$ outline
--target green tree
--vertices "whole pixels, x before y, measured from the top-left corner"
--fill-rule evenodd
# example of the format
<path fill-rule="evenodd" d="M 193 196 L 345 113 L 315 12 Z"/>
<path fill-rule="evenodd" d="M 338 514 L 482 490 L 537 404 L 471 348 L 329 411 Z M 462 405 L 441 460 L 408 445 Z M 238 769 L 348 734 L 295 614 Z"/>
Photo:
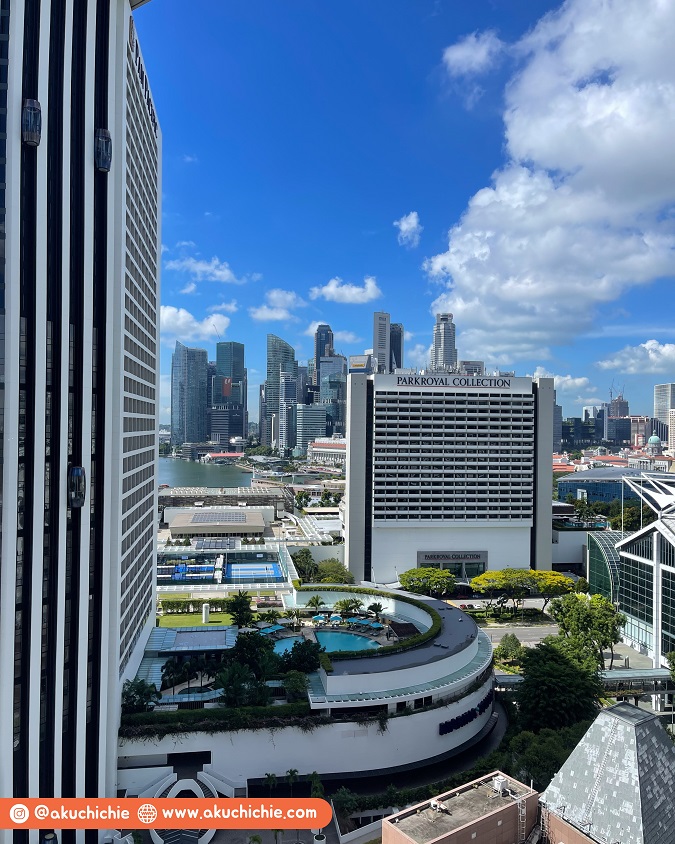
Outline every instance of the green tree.
<path fill-rule="evenodd" d="M 251 625 L 254 619 L 254 613 L 251 607 L 251 596 L 245 591 L 239 590 L 236 594 L 225 600 L 224 604 L 227 612 L 231 615 L 233 624 L 239 627 L 247 627 Z"/>
<path fill-rule="evenodd" d="M 329 558 L 318 563 L 318 568 L 317 581 L 323 583 L 350 584 L 354 584 L 354 576 L 337 558 Z"/>
<path fill-rule="evenodd" d="M 289 785 L 290 795 L 292 798 L 293 789 L 293 785 L 298 779 L 298 770 L 293 768 L 286 771 L 286 781 Z"/>
<path fill-rule="evenodd" d="M 303 638 L 302 640 L 295 641 L 291 649 L 282 654 L 280 658 L 282 671 L 287 672 L 294 671 L 309 674 L 318 669 L 320 664 L 320 654 L 325 650 L 317 642 L 313 642 Z"/>
<path fill-rule="evenodd" d="M 283 684 L 288 700 L 291 702 L 302 700 L 306 700 L 307 696 L 307 691 L 309 687 L 309 681 L 307 675 L 301 671 L 294 670 L 290 670 L 283 676 Z"/>
<path fill-rule="evenodd" d="M 256 633 L 239 633 L 233 647 L 229 652 L 229 660 L 247 667 L 257 680 L 265 680 L 279 669 L 279 655 L 274 652 L 274 642 L 267 637 Z"/>
<path fill-rule="evenodd" d="M 544 597 L 544 602 L 541 613 L 545 612 L 547 605 L 551 599 L 558 597 L 571 592 L 574 588 L 574 584 L 572 580 L 557 572 L 549 571 L 533 571 L 532 575 L 536 590 Z"/>
<path fill-rule="evenodd" d="M 303 582 L 310 582 L 317 580 L 318 571 L 318 567 L 312 556 L 311 551 L 307 548 L 303 548 L 291 555 L 294 565 L 299 576 Z"/>
<path fill-rule="evenodd" d="M 588 594 L 590 587 L 588 582 L 585 578 L 581 577 L 575 582 L 574 591 L 578 593 Z"/>
<path fill-rule="evenodd" d="M 451 594 L 455 587 L 455 576 L 447 570 L 429 567 L 420 567 L 403 572 L 398 576 L 401 587 L 407 591 L 417 594 L 440 596 Z"/>
<path fill-rule="evenodd" d="M 321 494 L 319 505 L 321 507 L 330 507 L 333 505 L 332 494 L 329 490 L 324 489 Z"/>
<path fill-rule="evenodd" d="M 273 608 L 266 611 L 259 616 L 261 620 L 271 624 L 275 624 L 277 620 L 281 617 L 281 613 Z"/>
<path fill-rule="evenodd" d="M 597 674 L 581 668 L 557 649 L 548 644 L 542 643 L 535 647 L 526 649 L 522 657 L 522 680 L 517 689 L 517 700 L 522 727 L 535 732 L 547 728 L 553 729 L 572 725 L 580 721 L 594 719 L 598 709 L 598 702 L 602 689 Z"/>
<path fill-rule="evenodd" d="M 310 784 L 310 797 L 320 799 L 324 798 L 324 788 L 318 773 L 317 771 L 314 771 L 307 777 Z"/>
<path fill-rule="evenodd" d="M 254 676 L 248 667 L 237 662 L 233 662 L 217 674 L 215 681 L 215 688 L 224 690 L 224 700 L 227 705 L 233 707 L 240 707 L 246 705 L 249 700 L 249 687 L 254 681 Z"/>
<path fill-rule="evenodd" d="M 264 785 L 268 787 L 269 791 L 270 799 L 272 795 L 272 791 L 277 785 L 277 778 L 275 774 L 271 772 L 266 772 L 265 776 L 263 781 Z"/>
<path fill-rule="evenodd" d="M 614 645 L 620 641 L 621 630 L 626 622 L 626 618 L 610 600 L 600 595 L 589 596 L 577 592 L 552 600 L 550 613 L 559 626 L 560 635 L 573 638 L 585 643 L 595 651 L 598 667 L 604 668 L 604 651 L 609 647 L 611 655 L 610 669 L 614 658 Z"/>
<path fill-rule="evenodd" d="M 303 490 L 296 493 L 295 498 L 295 505 L 298 510 L 303 510 L 309 505 L 311 498 L 309 492 Z"/>
<path fill-rule="evenodd" d="M 583 721 L 570 727 L 556 730 L 544 728 L 537 734 L 530 731 L 523 731 L 514 736 L 509 743 L 509 749 L 513 769 L 521 772 L 520 778 L 533 780 L 534 787 L 538 790 L 544 790 L 564 763 L 590 726 L 590 721 Z"/>
<path fill-rule="evenodd" d="M 292 608 L 284 612 L 284 617 L 288 618 L 292 620 L 292 627 L 294 631 L 301 620 L 301 614 L 300 610 L 296 608 Z"/>
<path fill-rule="evenodd" d="M 122 714 L 132 714 L 141 712 L 145 712 L 153 708 L 153 704 L 157 702 L 161 696 L 154 685 L 142 679 L 139 678 L 131 680 L 126 680 L 123 686 L 121 702 Z"/>
<path fill-rule="evenodd" d="M 323 598 L 319 595 L 313 595 L 306 601 L 306 606 L 312 608 L 318 612 L 320 608 L 326 606 Z"/>
<path fill-rule="evenodd" d="M 475 591 L 488 596 L 488 604 L 486 608 L 496 601 L 497 596 L 502 596 L 513 602 L 513 614 L 515 615 L 518 603 L 529 594 L 531 590 L 537 590 L 536 573 L 529 569 L 506 568 L 502 570 L 487 572 L 472 579 L 470 585 Z"/>
<path fill-rule="evenodd" d="M 162 688 L 168 688 L 170 685 L 172 689 L 172 693 L 175 693 L 175 685 L 180 679 L 182 673 L 179 661 L 174 657 L 170 657 L 164 664 L 162 667 Z"/>
<path fill-rule="evenodd" d="M 374 613 L 377 622 L 379 622 L 381 613 L 384 611 L 384 605 L 379 602 L 374 602 L 367 607 L 368 611 Z"/>
<path fill-rule="evenodd" d="M 502 661 L 509 660 L 520 661 L 523 651 L 523 647 L 515 634 L 505 634 L 494 652 L 495 659 Z"/>
<path fill-rule="evenodd" d="M 499 595 L 503 593 L 503 582 L 500 571 L 488 571 L 471 579 L 470 586 L 474 592 L 481 594 L 486 599 L 485 605 L 486 617 Z"/>

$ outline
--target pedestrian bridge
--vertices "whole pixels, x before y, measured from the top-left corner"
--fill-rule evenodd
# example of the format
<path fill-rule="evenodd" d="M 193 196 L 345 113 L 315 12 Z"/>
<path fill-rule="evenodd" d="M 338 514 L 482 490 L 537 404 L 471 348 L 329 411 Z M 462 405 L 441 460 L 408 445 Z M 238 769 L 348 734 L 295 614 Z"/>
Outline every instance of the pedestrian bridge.
<path fill-rule="evenodd" d="M 668 693 L 675 693 L 675 684 L 668 669 L 662 668 L 648 668 L 622 669 L 600 672 L 600 679 L 606 690 L 615 698 L 630 697 Z M 522 680 L 522 676 L 517 674 L 496 673 L 496 688 L 502 690 L 510 690 L 516 687 Z"/>

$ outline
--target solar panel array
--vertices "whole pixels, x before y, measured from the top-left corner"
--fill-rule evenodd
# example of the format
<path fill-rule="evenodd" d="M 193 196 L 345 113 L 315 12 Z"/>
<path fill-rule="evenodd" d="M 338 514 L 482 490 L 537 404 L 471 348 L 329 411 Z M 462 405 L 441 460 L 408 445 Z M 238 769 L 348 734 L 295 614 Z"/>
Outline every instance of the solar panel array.
<path fill-rule="evenodd" d="M 196 550 L 231 550 L 235 548 L 235 539 L 205 539 L 196 541 Z"/>
<path fill-rule="evenodd" d="M 230 512 L 225 513 L 219 512 L 203 512 L 192 515 L 191 524 L 195 524 L 234 523 L 246 523 L 246 513 Z"/>

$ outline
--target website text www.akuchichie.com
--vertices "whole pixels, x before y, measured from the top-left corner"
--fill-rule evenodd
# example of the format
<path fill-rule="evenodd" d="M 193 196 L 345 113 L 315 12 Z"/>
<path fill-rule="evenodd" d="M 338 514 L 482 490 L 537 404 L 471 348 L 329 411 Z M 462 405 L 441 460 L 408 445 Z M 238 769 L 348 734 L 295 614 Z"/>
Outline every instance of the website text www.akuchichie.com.
<path fill-rule="evenodd" d="M 66 799 L 18 799 L 2 798 L 0 802 L 0 829 L 113 829 L 126 830 L 144 828 L 173 829 L 319 829 L 329 825 L 331 818 L 331 807 L 325 800 L 315 798 L 301 799 L 283 798 L 279 799 L 227 798 L 216 800 L 205 798 L 184 799 L 164 798 L 154 800 L 127 798 L 111 800 L 78 798 Z"/>

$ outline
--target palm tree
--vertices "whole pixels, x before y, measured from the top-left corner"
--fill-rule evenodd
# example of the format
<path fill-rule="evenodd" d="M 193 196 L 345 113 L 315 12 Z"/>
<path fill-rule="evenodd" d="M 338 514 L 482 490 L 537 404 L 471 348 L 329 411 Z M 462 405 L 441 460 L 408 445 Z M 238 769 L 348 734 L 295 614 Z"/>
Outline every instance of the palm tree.
<path fill-rule="evenodd" d="M 295 631 L 296 626 L 296 622 L 300 621 L 301 615 L 299 609 L 291 609 L 284 612 L 284 617 L 290 618 L 293 622 L 292 626 Z"/>
<path fill-rule="evenodd" d="M 261 620 L 269 623 L 274 624 L 280 618 L 280 614 L 278 610 L 274 609 L 270 609 L 265 612 L 260 616 Z"/>
<path fill-rule="evenodd" d="M 162 667 L 162 685 L 166 684 L 167 689 L 170 685 L 172 688 L 172 693 L 175 693 L 175 685 L 180 676 L 179 669 L 179 665 L 177 659 L 174 657 L 170 657 Z"/>
<path fill-rule="evenodd" d="M 360 612 L 364 605 L 362 601 L 356 598 L 345 599 L 348 606 L 347 612 L 352 613 L 356 613 Z"/>
<path fill-rule="evenodd" d="M 290 795 L 292 798 L 292 791 L 293 783 L 298 780 L 298 770 L 293 768 L 286 771 L 286 780 L 289 785 Z"/>
<path fill-rule="evenodd" d="M 380 602 L 375 602 L 367 607 L 368 611 L 373 612 L 375 616 L 376 621 L 379 622 L 380 618 L 380 614 L 384 611 L 384 607 Z"/>
<path fill-rule="evenodd" d="M 276 775 L 272 772 L 266 772 L 263 782 L 269 789 L 270 799 L 272 795 L 272 791 L 277 785 L 277 779 Z"/>
<path fill-rule="evenodd" d="M 313 798 L 324 798 L 324 788 L 317 771 L 313 771 L 307 778 L 310 784 L 311 790 L 309 795 Z"/>
<path fill-rule="evenodd" d="M 195 658 L 194 659 L 194 663 L 195 667 L 199 673 L 200 677 L 200 691 L 204 690 L 203 689 L 203 685 L 204 675 L 206 671 L 207 662 L 206 655 L 202 653 Z"/>
<path fill-rule="evenodd" d="M 321 607 L 326 605 L 324 601 L 320 595 L 315 595 L 307 599 L 306 606 L 314 609 L 318 612 Z"/>
<path fill-rule="evenodd" d="M 190 682 L 192 678 L 195 671 L 196 662 L 194 657 L 187 657 L 183 663 L 183 668 L 186 674 L 187 684 L 188 694 L 190 690 Z"/>

